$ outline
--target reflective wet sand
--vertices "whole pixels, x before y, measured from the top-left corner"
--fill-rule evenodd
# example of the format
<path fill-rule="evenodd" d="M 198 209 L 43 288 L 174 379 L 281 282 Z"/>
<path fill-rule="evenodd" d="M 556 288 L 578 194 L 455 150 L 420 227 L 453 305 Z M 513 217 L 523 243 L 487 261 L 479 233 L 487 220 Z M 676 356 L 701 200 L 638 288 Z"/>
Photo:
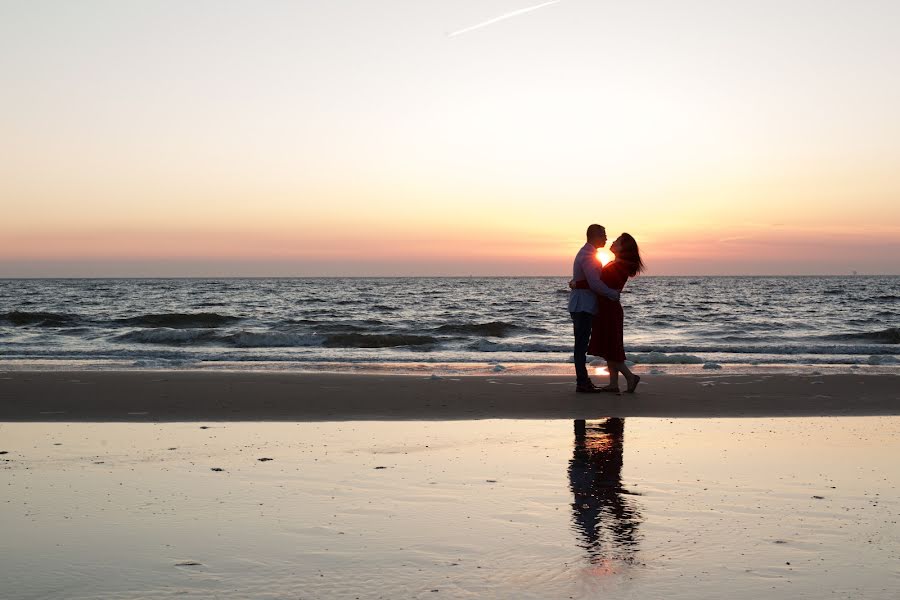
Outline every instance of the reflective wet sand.
<path fill-rule="evenodd" d="M 900 587 L 900 503 L 897 498 L 896 459 L 900 445 L 900 417 L 844 417 L 773 419 L 599 419 L 585 422 L 508 420 L 309 423 L 0 423 L 0 489 L 4 489 L 0 525 L 0 577 L 3 598 L 477 598 L 659 598 L 893 598 Z"/>

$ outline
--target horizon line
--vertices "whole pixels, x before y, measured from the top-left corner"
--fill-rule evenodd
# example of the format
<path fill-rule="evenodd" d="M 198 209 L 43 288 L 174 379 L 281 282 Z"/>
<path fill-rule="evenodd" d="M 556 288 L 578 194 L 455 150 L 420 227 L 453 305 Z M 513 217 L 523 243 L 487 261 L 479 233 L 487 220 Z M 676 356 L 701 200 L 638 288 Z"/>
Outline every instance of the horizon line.
<path fill-rule="evenodd" d="M 362 279 L 506 279 L 510 278 L 521 279 L 535 279 L 564 278 L 568 275 L 552 274 L 550 275 L 250 275 L 246 276 L 236 275 L 223 276 L 209 275 L 147 276 L 0 276 L 0 281 L 37 280 L 120 280 L 199 279 Z M 843 273 L 821 274 L 736 274 L 643 274 L 630 279 L 649 278 L 684 278 L 695 277 L 728 278 L 742 277 L 753 278 L 764 278 L 837 277 L 900 277 L 899 273 Z"/>

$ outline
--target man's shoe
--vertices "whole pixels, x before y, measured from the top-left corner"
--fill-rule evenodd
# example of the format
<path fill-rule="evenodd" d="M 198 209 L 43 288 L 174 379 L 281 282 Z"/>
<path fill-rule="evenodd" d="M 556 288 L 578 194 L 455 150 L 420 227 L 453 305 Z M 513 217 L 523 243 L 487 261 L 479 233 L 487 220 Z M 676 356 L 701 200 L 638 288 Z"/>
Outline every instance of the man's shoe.
<path fill-rule="evenodd" d="M 599 390 L 591 382 L 586 384 L 577 384 L 575 390 L 578 393 L 595 393 Z"/>

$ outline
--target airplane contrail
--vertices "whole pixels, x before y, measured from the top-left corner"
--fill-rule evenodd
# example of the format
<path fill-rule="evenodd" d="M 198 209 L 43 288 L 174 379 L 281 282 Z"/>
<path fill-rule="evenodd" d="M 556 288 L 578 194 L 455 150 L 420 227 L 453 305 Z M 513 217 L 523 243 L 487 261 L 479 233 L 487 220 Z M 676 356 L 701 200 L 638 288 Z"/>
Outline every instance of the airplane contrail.
<path fill-rule="evenodd" d="M 551 5 L 561 2 L 563 0 L 551 0 L 537 5 L 516 10 L 491 19 L 463 29 L 449 33 L 447 37 L 452 37 L 478 29 L 512 17 L 526 13 Z"/>

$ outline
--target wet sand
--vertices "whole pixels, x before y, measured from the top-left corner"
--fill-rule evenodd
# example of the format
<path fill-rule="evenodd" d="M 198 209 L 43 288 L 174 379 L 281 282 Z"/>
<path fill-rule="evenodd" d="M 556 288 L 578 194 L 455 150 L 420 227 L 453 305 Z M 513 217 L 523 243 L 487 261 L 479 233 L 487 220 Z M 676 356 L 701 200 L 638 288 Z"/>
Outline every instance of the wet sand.
<path fill-rule="evenodd" d="M 636 394 L 574 394 L 571 377 L 506 375 L 452 377 L 392 375 L 170 371 L 138 372 L 12 372 L 0 373 L 0 421 L 17 422 L 54 421 L 122 421 L 126 422 L 287 420 L 294 421 L 508 419 L 589 419 L 603 416 L 704 417 L 851 416 L 900 415 L 900 376 L 875 374 L 652 375 L 645 374 Z"/>
<path fill-rule="evenodd" d="M 5 493 L 0 519 L 0 596 L 7 599 L 62 598 L 72 600 L 170 598 L 274 599 L 293 598 L 524 598 L 667 598 L 672 600 L 838 598 L 894 599 L 899 585 L 900 533 L 895 457 L 900 449 L 900 417 L 805 418 L 753 419 L 600 419 L 588 422 L 511 420 L 306 423 L 0 423 L 0 485 Z"/>

